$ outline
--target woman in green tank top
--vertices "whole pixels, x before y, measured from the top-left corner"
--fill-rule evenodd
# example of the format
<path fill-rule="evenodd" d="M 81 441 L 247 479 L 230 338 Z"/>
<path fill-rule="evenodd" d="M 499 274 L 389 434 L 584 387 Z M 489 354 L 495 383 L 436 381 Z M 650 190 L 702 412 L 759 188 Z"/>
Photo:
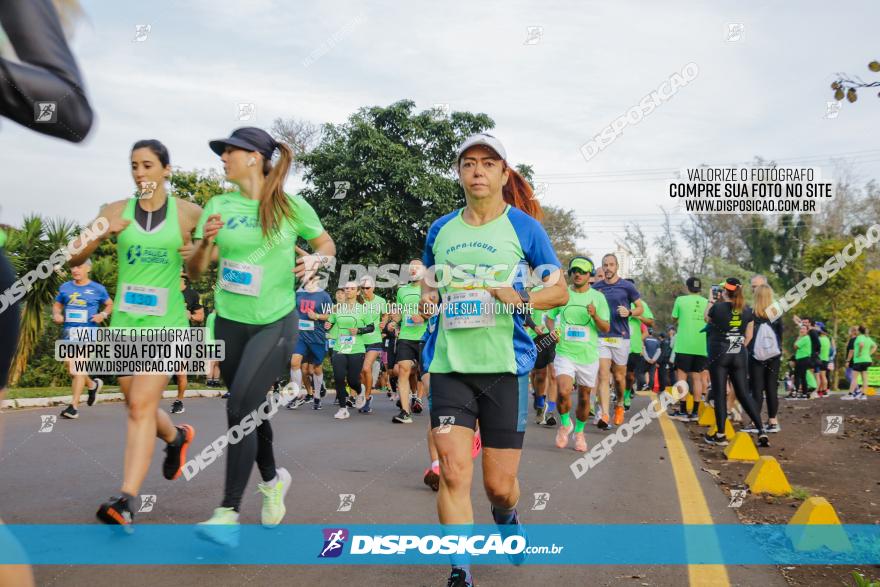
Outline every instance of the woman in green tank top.
<path fill-rule="evenodd" d="M 219 371 L 230 392 L 226 407 L 229 434 L 237 434 L 240 440 L 230 443 L 226 456 L 226 475 L 223 499 L 211 518 L 199 525 L 199 536 L 228 546 L 238 541 L 238 517 L 244 492 L 255 463 L 262 480 L 257 489 L 263 494 L 262 523 L 269 528 L 280 523 L 285 514 L 284 497 L 292 482 L 288 470 L 275 464 L 271 418 L 278 406 L 266 395 L 276 378 L 287 373 L 297 334 L 296 277 L 307 281 L 308 273 L 318 268 L 315 263 L 326 264 L 336 248 L 311 206 L 302 196 L 285 194 L 283 185 L 293 159 L 289 145 L 279 143 L 262 129 L 247 127 L 235 130 L 229 138 L 209 142 L 211 148 L 223 161 L 227 180 L 239 187 L 238 191 L 215 195 L 206 205 L 194 237 L 198 242 L 188 263 L 190 278 L 197 278 L 214 259 L 218 264 L 218 281 L 215 296 L 215 337 L 225 343 L 225 355 Z M 305 239 L 316 255 L 308 255 L 296 246 L 297 238 Z"/>
<path fill-rule="evenodd" d="M 69 263 L 75 265 L 88 258 L 103 240 L 113 236 L 117 238 L 118 279 L 110 327 L 189 328 L 186 307 L 179 287 L 181 266 L 192 247 L 191 236 L 202 211 L 198 205 L 167 195 L 164 183 L 171 174 L 169 151 L 158 140 L 136 142 L 131 151 L 131 173 L 138 190 L 134 197 L 110 203 L 101 209 L 99 216 L 107 219 L 110 227 L 101 238 L 90 241 Z M 190 425 L 175 426 L 168 414 L 158 407 L 171 375 L 145 373 L 118 377 L 128 410 L 128 427 L 121 495 L 101 505 L 96 516 L 105 523 L 127 525 L 133 522 L 133 498 L 137 496 L 149 468 L 157 436 L 167 443 L 163 474 L 169 481 L 180 476 L 188 447 L 196 433 Z"/>

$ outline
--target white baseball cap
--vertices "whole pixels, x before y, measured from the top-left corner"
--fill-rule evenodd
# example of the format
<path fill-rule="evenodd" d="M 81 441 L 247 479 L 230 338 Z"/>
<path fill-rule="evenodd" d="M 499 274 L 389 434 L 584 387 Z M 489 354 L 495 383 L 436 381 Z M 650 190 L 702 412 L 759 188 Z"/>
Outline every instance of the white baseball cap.
<path fill-rule="evenodd" d="M 503 159 L 507 159 L 505 148 L 499 140 L 491 134 L 485 133 L 477 133 L 469 137 L 458 147 L 456 160 L 459 161 L 463 153 L 471 147 L 480 145 L 485 146 L 493 150 Z"/>

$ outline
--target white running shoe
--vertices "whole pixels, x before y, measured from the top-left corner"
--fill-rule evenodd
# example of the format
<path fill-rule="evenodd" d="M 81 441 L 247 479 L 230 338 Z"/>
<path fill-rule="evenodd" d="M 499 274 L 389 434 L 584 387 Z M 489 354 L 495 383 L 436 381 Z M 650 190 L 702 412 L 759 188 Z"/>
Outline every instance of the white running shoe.
<path fill-rule="evenodd" d="M 196 530 L 198 536 L 202 538 L 223 546 L 232 547 L 237 547 L 239 542 L 240 529 L 239 514 L 232 508 L 220 507 L 215 509 L 213 515 L 209 520 L 199 523 Z"/>
<path fill-rule="evenodd" d="M 366 402 L 365 392 L 362 386 L 362 391 L 356 397 L 354 407 L 357 409 L 363 408 Z"/>
<path fill-rule="evenodd" d="M 286 512 L 286 508 L 284 502 L 285 497 L 291 485 L 291 476 L 285 468 L 278 468 L 276 471 L 276 478 L 274 483 L 258 483 L 258 490 L 263 496 L 263 502 L 261 516 L 261 521 L 263 526 L 269 528 L 277 526 L 282 520 Z"/>
<path fill-rule="evenodd" d="M 335 419 L 341 419 L 339 420 L 348 419 L 350 416 L 348 409 L 349 408 L 341 407 L 334 416 Z"/>

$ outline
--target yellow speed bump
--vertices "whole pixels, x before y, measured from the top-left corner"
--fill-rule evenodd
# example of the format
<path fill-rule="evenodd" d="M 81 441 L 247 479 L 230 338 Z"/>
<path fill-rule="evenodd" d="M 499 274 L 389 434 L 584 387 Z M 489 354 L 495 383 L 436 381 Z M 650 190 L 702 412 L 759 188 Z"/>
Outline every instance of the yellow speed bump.
<path fill-rule="evenodd" d="M 835 552 L 851 551 L 852 547 L 848 538 L 834 509 L 824 497 L 811 497 L 804 501 L 790 520 L 785 532 L 796 551 L 813 551 L 825 546 Z"/>
<path fill-rule="evenodd" d="M 714 408 L 705 404 L 706 403 L 701 403 L 702 412 L 699 416 L 698 425 L 703 426 L 713 426 L 715 423 L 715 415 Z"/>
<path fill-rule="evenodd" d="M 771 456 L 760 456 L 758 460 L 750 471 L 745 480 L 750 489 L 753 494 L 767 493 L 773 495 L 781 496 L 790 494 L 792 489 L 777 460 Z"/>
<path fill-rule="evenodd" d="M 734 437 L 736 433 L 729 419 L 725 419 L 725 428 L 724 433 L 727 438 L 730 439 Z M 709 429 L 708 434 L 713 435 L 717 433 L 717 424 L 713 421 Z"/>
<path fill-rule="evenodd" d="M 872 396 L 876 395 L 876 389 L 873 387 L 867 387 L 865 392 L 867 396 Z"/>
<path fill-rule="evenodd" d="M 728 460 L 752 462 L 757 462 L 760 456 L 749 434 L 741 431 L 733 435 L 731 443 L 724 449 L 724 454 Z"/>

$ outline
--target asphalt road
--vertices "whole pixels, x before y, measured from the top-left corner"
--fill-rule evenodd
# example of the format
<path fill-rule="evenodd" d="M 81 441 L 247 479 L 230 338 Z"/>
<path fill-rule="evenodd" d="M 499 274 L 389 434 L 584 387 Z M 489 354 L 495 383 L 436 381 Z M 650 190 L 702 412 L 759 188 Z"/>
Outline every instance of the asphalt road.
<path fill-rule="evenodd" d="M 273 419 L 277 463 L 289 469 L 295 481 L 286 501 L 288 511 L 285 523 L 339 525 L 359 523 L 436 523 L 435 496 L 421 481 L 427 462 L 427 413 L 417 416 L 414 425 L 394 425 L 389 421 L 397 409 L 383 396 L 374 400 L 374 413 L 336 422 L 331 405 L 319 412 L 282 410 Z M 42 415 L 61 413 L 59 408 L 17 410 L 1 414 L 5 435 L 0 455 L 0 515 L 8 524 L 52 523 L 91 524 L 98 504 L 119 491 L 126 420 L 123 403 L 116 402 L 81 408 L 79 421 L 57 420 L 51 433 L 38 433 Z M 520 509 L 524 522 L 556 524 L 682 524 L 682 506 L 660 423 L 653 422 L 579 480 L 574 478 L 568 466 L 579 454 L 554 447 L 554 432 L 530 423 L 519 476 L 522 493 Z M 34 571 L 39 585 L 79 586 L 232 585 L 368 585 L 399 586 L 444 585 L 449 567 L 359 566 L 103 566 L 37 566 Z M 689 577 L 687 566 L 552 566 L 494 567 L 474 565 L 475 576 L 480 587 L 536 585 L 549 581 L 569 585 L 688 585 Z M 222 497 L 224 466 L 219 460 L 191 480 L 165 481 L 160 472 L 162 453 L 157 442 L 154 464 L 140 493 L 158 496 L 154 512 L 137 515 L 137 523 L 196 523 L 207 519 Z M 226 431 L 223 399 L 193 399 L 186 402 L 187 412 L 174 420 L 193 424 L 197 428 L 196 451 Z M 697 478 L 714 523 L 738 523 L 722 491 L 697 467 Z M 731 585 L 786 585 L 774 567 L 726 567 Z M 258 475 L 254 470 L 242 508 L 242 523 L 259 523 L 260 501 L 255 489 Z M 473 492 L 477 523 L 492 523 L 478 467 Z M 342 492 L 357 495 L 350 512 L 336 512 Z M 532 510 L 534 493 L 551 493 L 546 509 Z M 606 434 L 588 425 L 587 438 L 591 447 Z M 683 442 L 692 463 L 700 462 L 690 441 Z M 647 405 L 646 397 L 634 400 L 634 410 Z M 315 545 L 292 544 L 288 547 L 314 549 Z M 88 544 L 70 544 L 71 549 L 88 548 Z"/>

